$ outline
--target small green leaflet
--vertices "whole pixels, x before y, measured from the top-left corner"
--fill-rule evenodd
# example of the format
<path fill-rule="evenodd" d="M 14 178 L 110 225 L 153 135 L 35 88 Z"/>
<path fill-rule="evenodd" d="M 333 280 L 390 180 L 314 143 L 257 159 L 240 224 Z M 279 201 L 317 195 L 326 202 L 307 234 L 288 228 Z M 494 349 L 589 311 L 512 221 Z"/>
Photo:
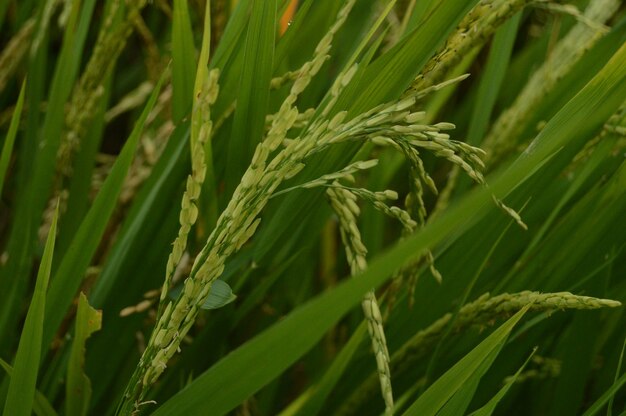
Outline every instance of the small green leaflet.
<path fill-rule="evenodd" d="M 235 300 L 237 296 L 233 292 L 230 286 L 222 280 L 217 279 L 211 284 L 211 288 L 207 298 L 200 308 L 207 310 L 217 309 L 229 304 Z M 179 285 L 171 290 L 169 296 L 174 299 L 178 297 L 182 290 L 182 285 Z"/>

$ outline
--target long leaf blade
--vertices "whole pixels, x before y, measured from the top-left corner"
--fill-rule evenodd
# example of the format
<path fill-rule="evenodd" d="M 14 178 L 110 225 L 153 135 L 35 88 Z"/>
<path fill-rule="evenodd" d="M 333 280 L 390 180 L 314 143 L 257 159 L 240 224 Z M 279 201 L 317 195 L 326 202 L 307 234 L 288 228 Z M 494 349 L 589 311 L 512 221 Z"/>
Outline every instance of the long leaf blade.
<path fill-rule="evenodd" d="M 11 120 L 8 132 L 7 132 L 0 156 L 0 197 L 2 194 L 3 187 L 5 180 L 5 178 L 17 133 L 23 105 L 26 87 L 26 82 L 24 81 L 21 88 L 17 103 L 14 110 Z"/>
<path fill-rule="evenodd" d="M 227 158 L 226 187 L 227 195 L 231 194 L 251 159 L 253 149 L 262 137 L 269 100 L 269 87 L 273 71 L 273 63 L 275 47 L 275 36 L 277 20 L 277 0 L 254 0 L 246 39 L 244 59 L 241 69 L 240 84 L 235 113 L 233 127 L 230 137 Z"/>
<path fill-rule="evenodd" d="M 174 123 L 180 122 L 187 114 L 191 108 L 193 94 L 195 57 L 195 50 L 191 24 L 188 7 L 188 2 L 183 0 L 174 0 L 172 32 L 172 81 L 173 87 L 172 110 Z"/>
<path fill-rule="evenodd" d="M 495 410 L 498 404 L 506 394 L 515 382 L 530 360 L 536 351 L 537 349 L 536 347 L 531 354 L 521 367 L 518 370 L 506 383 L 490 401 L 482 407 L 471 414 L 471 416 L 491 416 Z"/>
<path fill-rule="evenodd" d="M 33 406 L 33 412 L 38 416 L 57 416 L 57 414 L 52 406 L 44 394 L 43 395 L 38 389 L 35 393 L 35 396 Z M 10 378 L 13 373 L 13 368 L 7 363 L 4 360 L 0 359 L 0 368 L 1 366 Z"/>
<path fill-rule="evenodd" d="M 70 360 L 68 364 L 66 391 L 66 415 L 71 416 L 83 416 L 87 414 L 91 393 L 91 381 L 84 372 L 85 345 L 88 338 L 95 332 L 101 329 L 102 313 L 90 306 L 85 295 L 81 292 L 78 303 L 75 333 L 70 355 Z"/>
<path fill-rule="evenodd" d="M 423 394 L 417 400 L 404 414 L 405 416 L 418 415 L 435 415 L 465 384 L 481 366 L 485 362 L 496 357 L 508 337 L 513 328 L 531 306 L 527 305 L 496 330 L 441 377 Z"/>
<path fill-rule="evenodd" d="M 27 314 L 16 355 L 3 415 L 8 416 L 29 416 L 32 412 L 42 348 L 42 338 L 44 327 L 44 317 L 46 302 L 46 292 L 50 275 L 55 242 L 58 213 L 58 204 L 50 227 L 37 277 L 34 294 Z"/>

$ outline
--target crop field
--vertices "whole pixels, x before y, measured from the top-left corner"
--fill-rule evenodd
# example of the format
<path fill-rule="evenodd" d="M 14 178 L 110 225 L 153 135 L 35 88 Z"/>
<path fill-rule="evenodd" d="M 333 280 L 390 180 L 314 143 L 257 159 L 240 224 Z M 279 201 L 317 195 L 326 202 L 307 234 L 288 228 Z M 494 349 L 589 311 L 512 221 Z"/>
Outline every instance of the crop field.
<path fill-rule="evenodd" d="M 626 2 L 615 0 L 0 0 L 0 410 L 3 416 L 272 416 L 490 416 L 626 416 L 626 111 Z"/>

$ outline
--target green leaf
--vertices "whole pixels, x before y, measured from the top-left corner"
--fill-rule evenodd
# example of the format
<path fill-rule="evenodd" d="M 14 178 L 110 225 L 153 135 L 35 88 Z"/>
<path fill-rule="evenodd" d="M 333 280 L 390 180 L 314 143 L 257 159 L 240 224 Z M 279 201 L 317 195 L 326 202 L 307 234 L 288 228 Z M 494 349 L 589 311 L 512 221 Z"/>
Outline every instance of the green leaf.
<path fill-rule="evenodd" d="M 479 384 L 482 378 L 489 369 L 498 355 L 494 353 L 481 363 L 480 367 L 473 373 L 442 407 L 437 413 L 437 416 L 453 416 L 466 414 L 467 408 L 473 399 Z"/>
<path fill-rule="evenodd" d="M 269 100 L 269 87 L 273 72 L 273 65 L 277 16 L 277 0 L 253 0 L 252 11 L 246 37 L 244 59 L 240 71 L 239 88 L 236 100 L 237 104 L 234 117 L 234 121 L 228 145 L 226 176 L 226 195 L 230 196 L 234 190 L 250 161 L 256 144 L 260 141 L 263 133 Z"/>
<path fill-rule="evenodd" d="M 233 292 L 230 286 L 222 280 L 218 279 L 212 283 L 208 296 L 204 303 L 200 307 L 201 309 L 210 310 L 220 308 L 233 302 L 237 297 Z M 170 291 L 169 295 L 172 299 L 176 299 L 182 290 L 182 285 L 179 285 Z"/>
<path fill-rule="evenodd" d="M 57 414 L 52 406 L 49 402 L 45 395 L 44 395 L 38 390 L 36 390 L 35 395 L 33 406 L 33 412 L 38 416 L 57 416 Z M 5 371 L 10 378 L 13 373 L 13 368 L 7 363 L 4 360 L 0 359 L 0 365 Z"/>
<path fill-rule="evenodd" d="M 626 339 L 625 337 L 622 347 L 618 361 L 615 375 L 613 384 L 615 384 L 617 381 L 619 377 L 621 370 L 624 357 L 624 354 L 626 350 Z M 608 402 L 607 416 L 612 416 L 612 411 L 614 399 L 614 395 L 611 397 Z"/>
<path fill-rule="evenodd" d="M 305 0 L 299 5 L 296 13 L 288 29 L 281 37 L 275 50 L 274 65 L 279 66 L 284 60 L 292 60 L 286 58 L 291 58 L 290 53 L 294 51 L 293 44 L 295 39 L 307 26 L 308 18 L 310 18 L 309 12 L 312 5 L 316 2 L 313 0 Z M 323 7 L 326 5 L 319 2 L 315 5 L 318 7 Z"/>
<path fill-rule="evenodd" d="M 195 71 L 195 49 L 188 7 L 188 2 L 184 0 L 174 0 L 174 4 L 172 28 L 172 86 L 173 90 L 172 105 L 172 115 L 174 123 L 179 123 L 183 117 L 187 115 L 192 106 Z"/>
<path fill-rule="evenodd" d="M 206 300 L 201 306 L 202 309 L 217 309 L 226 305 L 234 301 L 237 297 L 232 291 L 230 287 L 227 283 L 219 279 L 212 283 L 210 292 Z"/>
<path fill-rule="evenodd" d="M 304 403 L 302 403 L 300 409 L 295 409 L 291 412 L 283 412 L 280 416 L 287 416 L 292 414 L 303 415 L 316 415 L 320 413 L 325 402 L 333 391 L 349 364 L 358 348 L 362 343 L 368 328 L 364 320 L 355 331 L 335 359 L 330 367 L 324 374 L 321 380 L 312 387 L 313 391 Z"/>
<path fill-rule="evenodd" d="M 492 112 L 508 67 L 522 14 L 518 13 L 501 27 L 494 36 L 485 68 L 482 72 L 478 89 L 478 94 L 474 106 L 468 133 L 468 143 L 475 145 L 479 144 L 487 131 Z"/>
<path fill-rule="evenodd" d="M 435 415 L 457 392 L 462 391 L 465 385 L 479 370 L 484 373 L 488 368 L 482 367 L 486 361 L 490 365 L 498 354 L 506 341 L 512 329 L 531 306 L 527 305 L 496 330 L 442 376 L 425 392 L 417 400 L 404 414 L 405 416 L 416 415 Z"/>
<path fill-rule="evenodd" d="M 626 383 L 626 373 L 618 378 L 609 389 L 582 415 L 585 416 L 593 416 L 597 414 L 609 401 Z"/>
<path fill-rule="evenodd" d="M 68 364 L 66 388 L 66 416 L 83 416 L 87 414 L 89 404 L 92 391 L 91 388 L 91 381 L 84 372 L 84 366 L 85 348 L 86 340 L 95 332 L 101 329 L 102 316 L 102 312 L 95 309 L 90 306 L 85 295 L 81 292 L 78 302 L 75 333 L 71 349 L 70 360 Z"/>
<path fill-rule="evenodd" d="M 251 0 L 239 0 L 229 18 L 228 22 L 210 63 L 210 68 L 218 68 L 225 69 L 226 65 L 228 61 L 236 50 L 238 44 L 243 37 L 248 19 L 248 12 L 250 8 Z"/>
<path fill-rule="evenodd" d="M 42 353 L 42 336 L 44 328 L 44 316 L 46 304 L 46 292 L 50 275 L 55 242 L 58 213 L 58 202 L 50 227 L 37 277 L 35 289 L 23 328 L 14 362 L 13 371 L 3 412 L 4 416 L 30 416 L 33 408 L 39 365 Z"/>
<path fill-rule="evenodd" d="M 427 12 L 431 10 L 435 4 L 441 2 L 441 0 L 425 0 L 423 1 L 416 1 L 416 3 L 407 25 L 407 29 L 412 29 L 416 27 L 427 14 Z"/>
<path fill-rule="evenodd" d="M 102 237 L 109 219 L 113 212 L 130 166 L 147 117 L 155 104 L 163 81 L 162 77 L 154 90 L 123 149 L 114 164 L 108 176 L 62 260 L 52 281 L 48 295 L 46 318 L 46 330 L 44 334 L 45 346 L 50 342 L 69 308 Z"/>
<path fill-rule="evenodd" d="M 532 357 L 536 353 L 537 348 L 536 347 L 524 363 L 514 375 L 508 381 L 490 401 L 482 407 L 471 414 L 471 416 L 491 416 L 495 410 L 498 404 L 506 394 L 513 385 Z"/>
<path fill-rule="evenodd" d="M 4 141 L 0 158 L 0 197 L 2 194 L 3 187 L 5 180 L 5 178 L 17 133 L 23 105 L 26 86 L 26 81 L 23 81 L 17 103 L 15 107 L 7 134 Z"/>
<path fill-rule="evenodd" d="M 623 70 L 623 63 L 626 58 L 626 45 L 623 45 L 595 77 L 554 116 L 523 153 L 502 176 L 492 181 L 492 189 L 498 194 L 513 190 L 515 182 L 521 183 L 521 179 L 530 171 L 539 166 L 541 162 L 565 147 L 569 148 L 569 152 L 562 151 L 552 162 L 553 167 L 567 165 L 571 159 L 571 153 L 576 152 L 584 142 L 595 134 L 623 102 L 622 98 L 626 91 L 626 74 Z"/>

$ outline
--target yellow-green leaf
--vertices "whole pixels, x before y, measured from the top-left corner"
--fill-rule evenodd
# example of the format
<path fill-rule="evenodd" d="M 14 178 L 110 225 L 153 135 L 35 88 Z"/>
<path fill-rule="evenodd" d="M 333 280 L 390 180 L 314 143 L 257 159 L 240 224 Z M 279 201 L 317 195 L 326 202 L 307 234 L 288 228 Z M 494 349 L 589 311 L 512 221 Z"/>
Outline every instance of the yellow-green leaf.
<path fill-rule="evenodd" d="M 102 312 L 91 307 L 85 295 L 81 292 L 79 297 L 74 338 L 72 344 L 69 363 L 68 362 L 66 389 L 66 416 L 82 416 L 87 414 L 91 393 L 91 381 L 84 372 L 85 347 L 86 341 L 92 334 L 101 329 L 102 316 Z"/>

